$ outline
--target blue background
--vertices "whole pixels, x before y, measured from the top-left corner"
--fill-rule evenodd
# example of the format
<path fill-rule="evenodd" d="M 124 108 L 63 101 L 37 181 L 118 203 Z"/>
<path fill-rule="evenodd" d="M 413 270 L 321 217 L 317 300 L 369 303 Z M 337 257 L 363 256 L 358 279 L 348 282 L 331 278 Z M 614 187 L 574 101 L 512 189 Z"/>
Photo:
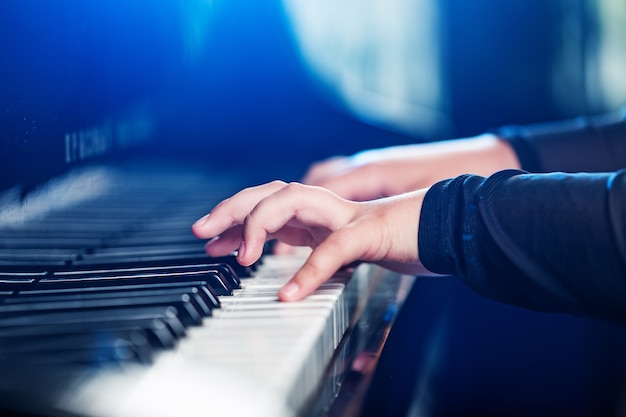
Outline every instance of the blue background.
<path fill-rule="evenodd" d="M 300 57 L 297 41 L 289 29 L 282 3 L 275 0 L 171 0 L 156 2 L 148 0 L 55 0 L 6 0 L 0 6 L 0 28 L 2 55 L 0 62 L 0 190 L 18 183 L 27 187 L 67 168 L 64 157 L 64 135 L 93 126 L 140 103 L 146 104 L 156 128 L 150 152 L 176 153 L 240 163 L 241 169 L 262 159 L 273 165 L 290 164 L 303 172 L 311 161 L 337 154 L 348 154 L 366 148 L 474 135 L 506 123 L 528 123 L 576 115 L 558 107 L 550 87 L 556 44 L 546 42 L 562 19 L 556 2 L 530 0 L 501 3 L 495 0 L 479 0 L 469 3 L 458 0 L 440 0 L 440 27 L 434 35 L 444 63 L 441 76 L 446 89 L 446 107 L 434 110 L 445 112 L 451 121 L 445 134 L 428 136 L 408 135 L 390 126 L 380 127 L 359 119 L 320 88 Z M 579 109 L 591 111 L 582 95 L 573 91 L 572 98 Z M 594 25 L 585 25 L 592 37 Z"/>

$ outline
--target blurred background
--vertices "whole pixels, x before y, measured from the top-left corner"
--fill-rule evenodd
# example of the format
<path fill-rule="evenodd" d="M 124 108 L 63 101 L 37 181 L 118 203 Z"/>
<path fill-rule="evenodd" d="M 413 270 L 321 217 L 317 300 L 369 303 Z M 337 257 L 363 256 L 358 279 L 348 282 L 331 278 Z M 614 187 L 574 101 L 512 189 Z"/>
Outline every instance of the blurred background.
<path fill-rule="evenodd" d="M 312 160 L 374 147 L 473 135 L 507 123 L 529 123 L 613 110 L 626 103 L 626 8 L 622 0 L 519 0 L 503 3 L 496 0 L 342 0 L 309 2 L 292 0 L 89 0 L 8 0 L 1 2 L 0 25 L 0 191 L 17 182 L 35 183 L 76 163 L 139 147 L 145 152 L 176 153 L 206 158 L 207 162 L 242 164 L 264 160 L 269 164 L 297 164 L 304 170 Z"/>
<path fill-rule="evenodd" d="M 616 0 L 216 0 L 3 0 L 0 6 L 0 193 L 18 189 L 25 192 L 55 175 L 82 164 L 136 155 L 171 156 L 193 159 L 213 168 L 225 167 L 250 174 L 251 182 L 259 175 L 298 179 L 312 161 L 338 154 L 349 154 L 367 148 L 471 136 L 502 125 L 533 123 L 616 110 L 626 105 L 626 1 Z M 372 404 L 395 416 L 411 407 L 415 415 L 465 415 L 461 411 L 481 410 L 481 415 L 614 415 L 623 387 L 625 329 L 565 316 L 535 313 L 483 299 L 455 280 L 420 279 L 390 341 L 387 359 L 383 358 Z"/>

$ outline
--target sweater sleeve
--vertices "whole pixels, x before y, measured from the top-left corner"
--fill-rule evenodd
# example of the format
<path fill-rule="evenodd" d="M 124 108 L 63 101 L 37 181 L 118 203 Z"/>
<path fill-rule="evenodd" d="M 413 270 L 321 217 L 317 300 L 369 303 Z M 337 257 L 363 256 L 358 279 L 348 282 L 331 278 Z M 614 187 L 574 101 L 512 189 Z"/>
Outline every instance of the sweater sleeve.
<path fill-rule="evenodd" d="M 524 126 L 506 126 L 494 131 L 501 137 L 508 141 L 515 150 L 524 170 L 535 173 L 560 171 L 567 172 L 610 172 L 626 167 L 626 108 L 620 112 L 590 117 L 581 117 L 569 120 Z"/>
<path fill-rule="evenodd" d="M 456 275 L 477 292 L 494 299 L 532 309 L 595 317 L 626 324 L 626 169 L 612 173 L 575 173 L 530 174 L 523 171 L 504 171 L 487 178 L 467 175 L 436 183 L 427 193 L 422 207 L 418 240 L 420 257 L 425 267 L 436 273 Z"/>

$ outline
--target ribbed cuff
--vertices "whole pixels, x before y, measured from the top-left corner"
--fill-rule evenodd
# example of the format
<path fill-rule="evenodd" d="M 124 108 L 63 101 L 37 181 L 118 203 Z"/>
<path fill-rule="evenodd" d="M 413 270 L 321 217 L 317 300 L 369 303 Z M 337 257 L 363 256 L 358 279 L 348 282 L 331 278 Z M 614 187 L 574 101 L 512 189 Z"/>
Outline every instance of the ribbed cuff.
<path fill-rule="evenodd" d="M 457 207 L 457 197 L 464 195 L 459 191 L 463 183 L 462 177 L 441 181 L 432 186 L 428 191 L 424 199 L 421 211 L 418 238 L 418 245 L 421 262 L 429 271 L 442 274 L 455 274 L 456 270 L 455 266 L 456 252 L 453 239 L 455 226 Z"/>

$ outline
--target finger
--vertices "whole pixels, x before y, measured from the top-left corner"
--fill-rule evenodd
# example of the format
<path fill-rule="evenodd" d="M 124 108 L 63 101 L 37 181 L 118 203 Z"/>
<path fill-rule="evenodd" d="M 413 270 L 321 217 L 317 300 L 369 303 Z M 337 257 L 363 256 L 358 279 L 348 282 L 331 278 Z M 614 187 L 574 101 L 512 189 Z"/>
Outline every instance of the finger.
<path fill-rule="evenodd" d="M 219 203 L 211 212 L 200 219 L 193 224 L 192 229 L 193 233 L 199 238 L 210 238 L 218 235 L 233 226 L 239 224 L 243 224 L 245 218 L 256 205 L 260 201 L 286 185 L 284 181 L 275 181 L 265 184 L 244 189 L 233 196 Z"/>
<path fill-rule="evenodd" d="M 268 234 L 268 240 L 274 239 L 291 247 L 296 247 L 305 246 L 312 247 L 316 246 L 316 242 L 323 240 L 331 231 L 314 228 L 310 230 L 307 228 L 286 226 L 275 232 L 277 233 Z"/>
<path fill-rule="evenodd" d="M 320 226 L 328 227 L 337 210 L 328 211 L 328 207 L 333 206 L 338 197 L 320 188 L 305 186 L 298 183 L 290 183 L 267 198 L 259 202 L 245 219 L 243 233 L 243 241 L 239 251 L 240 262 L 249 263 L 261 256 L 264 244 L 273 235 L 286 228 L 290 222 L 301 225 L 303 229 Z"/>
<path fill-rule="evenodd" d="M 306 186 L 298 183 L 290 183 L 259 203 L 246 218 L 243 231 L 244 247 L 240 252 L 242 261 L 249 262 L 261 254 L 265 241 L 269 239 L 270 235 L 289 237 L 289 234 L 282 232 L 284 228 L 297 226 L 304 230 L 311 230 L 315 228 L 334 230 L 348 222 L 352 218 L 353 210 L 350 204 L 354 204 L 340 198 L 327 190 L 317 187 Z M 316 242 L 306 242 L 306 244 L 312 245 Z M 295 243 L 290 241 L 286 243 Z"/>
<path fill-rule="evenodd" d="M 288 255 L 293 253 L 294 252 L 294 248 L 293 246 L 281 241 L 277 242 L 276 242 L 273 248 L 273 253 L 276 255 Z"/>
<path fill-rule="evenodd" d="M 290 226 L 307 228 L 314 227 L 321 227 L 331 229 L 336 229 L 346 224 L 351 220 L 358 203 L 351 202 L 322 187 L 310 186 L 299 183 L 290 183 L 274 194 L 271 199 L 267 199 L 257 206 L 250 216 L 259 219 L 266 219 L 268 226 L 273 219 L 276 225 L 285 223 L 286 219 L 292 219 Z"/>
<path fill-rule="evenodd" d="M 330 278 L 343 266 L 347 265 L 361 258 L 366 252 L 365 239 L 359 239 L 351 228 L 344 228 L 331 235 L 316 248 L 312 252 L 308 259 L 289 282 L 279 290 L 278 296 L 281 301 L 298 301 L 309 295 Z"/>
<path fill-rule="evenodd" d="M 214 257 L 227 255 L 231 253 L 240 246 L 242 239 L 242 226 L 236 226 L 207 242 L 205 246 L 205 250 L 208 255 Z"/>
<path fill-rule="evenodd" d="M 384 175 L 380 175 L 375 166 L 369 165 L 359 167 L 354 167 L 338 175 L 332 176 L 319 181 L 317 185 L 330 190 L 343 198 L 358 201 L 363 201 L 381 197 L 381 191 L 383 187 Z"/>
<path fill-rule="evenodd" d="M 258 258 L 244 256 L 245 248 L 241 249 L 242 239 L 242 226 L 236 226 L 207 242 L 205 246 L 205 250 L 209 256 L 215 257 L 228 255 L 239 248 L 238 259 L 243 265 L 248 265 L 256 262 Z M 285 242 L 286 248 L 293 248 L 293 246 L 307 246 L 311 244 L 312 240 L 311 234 L 305 229 L 289 227 L 287 226 L 275 234 L 268 234 L 267 240 L 278 239 Z"/>
<path fill-rule="evenodd" d="M 317 183 L 317 185 L 330 190 L 343 198 L 350 199 L 356 199 L 360 194 L 359 189 L 365 186 L 369 187 L 368 183 L 363 181 L 359 174 L 359 170 L 352 170 L 339 175 L 325 178 Z"/>
<path fill-rule="evenodd" d="M 313 164 L 305 175 L 302 180 L 303 183 L 313 185 L 318 185 L 318 183 L 328 177 L 334 176 L 349 168 L 350 164 L 349 158 L 342 156 L 334 156 L 323 161 Z"/>

